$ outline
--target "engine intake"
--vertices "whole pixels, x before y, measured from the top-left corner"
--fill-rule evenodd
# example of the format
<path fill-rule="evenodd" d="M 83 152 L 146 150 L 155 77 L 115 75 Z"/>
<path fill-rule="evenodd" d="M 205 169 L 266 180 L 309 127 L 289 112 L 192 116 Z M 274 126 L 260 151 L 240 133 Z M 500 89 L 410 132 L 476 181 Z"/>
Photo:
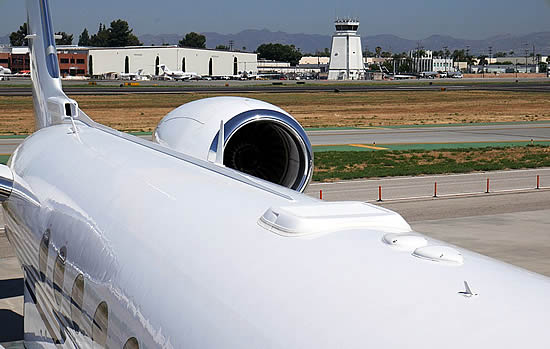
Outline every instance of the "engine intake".
<path fill-rule="evenodd" d="M 220 121 L 224 122 L 223 164 L 238 171 L 299 191 L 304 191 L 311 178 L 313 167 L 313 155 L 311 145 L 305 132 L 296 120 L 281 109 L 267 103 L 247 98 L 229 97 L 214 97 L 191 102 L 181 106 L 168 114 L 159 124 L 154 134 L 154 141 L 178 151 L 214 162 L 217 156 Z"/>

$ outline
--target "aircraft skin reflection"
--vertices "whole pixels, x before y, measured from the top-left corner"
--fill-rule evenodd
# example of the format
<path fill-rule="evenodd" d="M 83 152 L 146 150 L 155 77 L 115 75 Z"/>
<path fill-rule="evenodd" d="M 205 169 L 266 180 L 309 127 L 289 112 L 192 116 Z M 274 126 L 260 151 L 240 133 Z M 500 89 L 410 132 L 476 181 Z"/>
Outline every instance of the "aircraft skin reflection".
<path fill-rule="evenodd" d="M 500 348 L 539 347 L 548 343 L 547 316 L 550 305 L 550 279 L 415 233 L 397 213 L 375 206 L 356 202 L 331 203 L 319 201 L 292 190 L 199 158 L 107 128 L 92 121 L 62 92 L 47 0 L 27 0 L 35 112 L 38 131 L 25 140 L 0 171 L 0 197 L 3 201 L 7 234 L 23 266 L 25 277 L 25 345 L 30 348 L 78 347 L 137 348 L 422 348 L 440 346 L 447 348 Z"/>

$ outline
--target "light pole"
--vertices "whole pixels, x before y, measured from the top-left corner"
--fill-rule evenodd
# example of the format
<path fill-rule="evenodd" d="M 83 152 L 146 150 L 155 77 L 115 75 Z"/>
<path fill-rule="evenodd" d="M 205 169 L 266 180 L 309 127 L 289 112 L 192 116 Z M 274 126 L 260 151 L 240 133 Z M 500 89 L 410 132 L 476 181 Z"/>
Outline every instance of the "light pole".
<path fill-rule="evenodd" d="M 445 67 L 445 72 L 447 72 L 447 56 L 448 46 L 445 46 L 443 47 L 444 51 L 445 59 L 444 63 Z"/>
<path fill-rule="evenodd" d="M 468 44 L 466 47 L 466 53 L 467 69 L 468 73 L 471 73 L 470 60 L 470 54 L 469 56 L 470 47 Z"/>
<path fill-rule="evenodd" d="M 528 48 L 528 44 L 526 42 L 525 47 L 525 73 L 527 73 L 527 62 L 529 50 Z"/>

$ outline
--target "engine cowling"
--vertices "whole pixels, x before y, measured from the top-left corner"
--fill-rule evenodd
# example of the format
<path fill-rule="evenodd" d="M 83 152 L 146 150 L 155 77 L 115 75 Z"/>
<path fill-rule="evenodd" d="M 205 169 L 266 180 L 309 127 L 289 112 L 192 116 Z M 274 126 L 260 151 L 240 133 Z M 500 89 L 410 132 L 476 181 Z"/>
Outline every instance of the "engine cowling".
<path fill-rule="evenodd" d="M 311 178 L 313 167 L 313 154 L 310 142 L 304 130 L 292 116 L 280 108 L 268 103 L 254 99 L 237 97 L 213 97 L 190 102 L 175 109 L 166 115 L 159 123 L 153 135 L 153 141 L 177 151 L 202 159 L 214 162 L 217 156 L 220 125 L 223 120 L 223 164 L 227 167 L 299 191 L 304 191 Z"/>

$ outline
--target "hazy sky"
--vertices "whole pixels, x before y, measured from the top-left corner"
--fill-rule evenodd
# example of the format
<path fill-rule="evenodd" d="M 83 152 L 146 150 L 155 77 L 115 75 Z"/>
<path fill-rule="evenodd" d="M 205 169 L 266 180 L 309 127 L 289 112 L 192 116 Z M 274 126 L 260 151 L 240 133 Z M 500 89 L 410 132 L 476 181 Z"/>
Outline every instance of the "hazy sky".
<path fill-rule="evenodd" d="M 484 38 L 498 34 L 524 34 L 540 31 L 550 31 L 550 0 L 503 0 L 495 1 L 463 0 L 459 1 L 435 0 L 416 1 L 406 0 L 380 1 L 350 0 L 346 2 L 339 0 L 322 0 L 303 2 L 287 0 L 263 1 L 241 0 L 178 1 L 158 0 L 50 0 L 56 31 L 64 31 L 75 34 L 75 40 L 85 26 L 92 33 L 96 33 L 99 22 L 108 23 L 113 19 L 122 18 L 128 20 L 136 34 L 186 33 L 190 31 L 229 33 L 235 33 L 245 29 L 260 29 L 279 30 L 291 33 L 330 34 L 333 30 L 332 22 L 335 16 L 358 16 L 361 21 L 360 31 L 361 35 L 393 34 L 409 39 L 421 39 L 433 34 L 443 34 L 465 39 Z M 0 0 L 0 36 L 16 30 L 25 19 L 24 0 Z"/>

